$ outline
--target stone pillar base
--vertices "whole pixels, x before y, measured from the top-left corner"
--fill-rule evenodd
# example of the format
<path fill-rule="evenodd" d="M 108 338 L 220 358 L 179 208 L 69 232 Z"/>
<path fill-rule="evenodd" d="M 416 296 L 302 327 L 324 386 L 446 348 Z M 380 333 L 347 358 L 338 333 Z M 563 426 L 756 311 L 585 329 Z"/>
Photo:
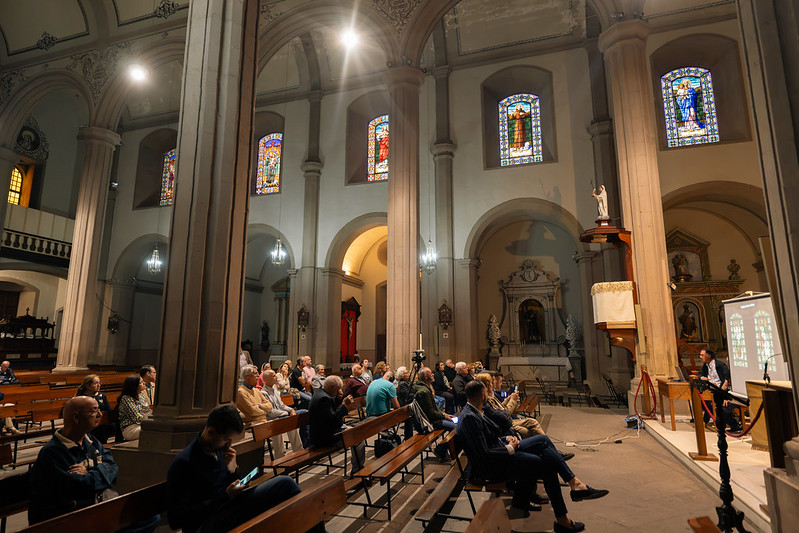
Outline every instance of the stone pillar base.
<path fill-rule="evenodd" d="M 799 520 L 799 482 L 799 436 L 785 443 L 784 448 L 786 455 L 786 469 L 772 468 L 764 469 L 764 476 L 768 506 L 768 509 L 772 533 L 793 531 Z"/>
<path fill-rule="evenodd" d="M 170 418 L 160 418 L 147 419 L 142 422 L 142 429 L 139 440 L 140 448 L 144 450 L 163 451 L 182 449 L 192 442 L 196 436 L 205 426 L 207 415 L 198 417 L 174 419 Z"/>

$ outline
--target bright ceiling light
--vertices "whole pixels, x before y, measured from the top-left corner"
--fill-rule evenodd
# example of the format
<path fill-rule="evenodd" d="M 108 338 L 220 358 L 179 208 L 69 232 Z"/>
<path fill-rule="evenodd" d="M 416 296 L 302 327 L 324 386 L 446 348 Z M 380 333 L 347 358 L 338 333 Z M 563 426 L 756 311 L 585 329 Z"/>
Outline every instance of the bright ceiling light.
<path fill-rule="evenodd" d="M 147 79 L 149 75 L 149 71 L 144 67 L 137 64 L 133 64 L 128 68 L 128 73 L 132 81 L 139 83 L 143 82 Z"/>
<path fill-rule="evenodd" d="M 359 40 L 359 36 L 354 30 L 350 28 L 343 31 L 340 38 L 343 45 L 348 48 L 352 48 L 358 44 Z"/>

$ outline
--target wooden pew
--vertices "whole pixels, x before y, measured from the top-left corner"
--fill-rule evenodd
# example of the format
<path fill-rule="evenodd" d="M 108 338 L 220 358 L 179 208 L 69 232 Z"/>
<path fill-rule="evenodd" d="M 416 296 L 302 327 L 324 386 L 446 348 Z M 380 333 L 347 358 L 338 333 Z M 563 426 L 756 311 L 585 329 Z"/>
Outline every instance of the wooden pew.
<path fill-rule="evenodd" d="M 0 494 L 4 495 L 0 503 L 0 533 L 5 533 L 6 527 L 7 517 L 26 511 L 28 506 L 29 498 L 29 473 L 26 473 L 14 475 L 0 479 Z M 3 450 L 7 446 L 10 451 L 10 445 L 4 445 L 0 445 L 0 456 L 3 456 Z"/>
<path fill-rule="evenodd" d="M 230 533 L 252 533 L 265 531 L 288 532 L 303 532 L 328 519 L 347 504 L 343 478 L 335 478 L 317 484 L 309 488 L 230 531 Z"/>
<path fill-rule="evenodd" d="M 443 434 L 444 430 L 437 430 L 425 435 L 415 435 L 379 458 L 375 459 L 356 472 L 351 475 L 355 478 L 360 478 L 367 497 L 367 503 L 353 502 L 348 503 L 364 506 L 364 514 L 367 507 L 376 507 L 388 509 L 388 521 L 392 519 L 390 481 L 396 474 L 401 473 L 404 481 L 404 474 L 418 475 L 416 473 L 407 471 L 407 465 L 414 459 Z M 345 450 L 345 465 L 346 463 L 346 450 L 388 429 L 399 425 L 410 417 L 407 405 L 372 419 L 368 419 L 364 422 L 341 433 L 342 440 Z M 377 480 L 386 485 L 387 502 L 385 506 L 373 503 L 368 491 L 369 485 L 368 480 Z M 424 484 L 424 457 L 420 461 L 421 479 Z"/>
<path fill-rule="evenodd" d="M 474 480 L 465 480 L 465 474 L 468 461 L 465 456 L 465 454 L 461 454 L 454 436 L 449 442 L 449 446 L 451 455 L 456 458 L 455 462 L 461 476 L 466 482 L 464 488 L 473 513 L 476 515 L 477 511 L 471 493 L 474 492 L 481 492 L 485 490 L 492 493 L 497 497 L 506 490 L 506 483 L 502 482 L 481 482 Z"/>
<path fill-rule="evenodd" d="M 470 521 L 472 517 L 463 517 L 444 514 L 440 513 L 442 508 L 463 484 L 460 473 L 460 469 L 453 464 L 447 473 L 437 485 L 425 502 L 414 515 L 414 518 L 422 522 L 424 528 L 427 529 L 429 523 L 437 516 L 448 518 Z M 454 439 L 455 431 L 451 431 L 441 442 L 449 446 L 449 442 Z"/>
<path fill-rule="evenodd" d="M 167 485 L 164 481 L 88 507 L 45 521 L 22 530 L 27 533 L 45 533 L 75 531 L 85 530 L 87 524 L 91 524 L 92 533 L 113 533 L 120 529 L 131 526 L 151 516 L 165 512 L 167 497 Z"/>
<path fill-rule="evenodd" d="M 502 498 L 491 498 L 484 503 L 467 528 L 465 533 L 486 533 L 490 532 L 503 533 L 511 533 L 512 529 Z"/>
<path fill-rule="evenodd" d="M 542 397 L 539 395 L 532 396 L 528 396 L 525 401 L 514 413 L 525 417 L 536 417 L 536 414 L 540 414 L 539 408 Z"/>
<path fill-rule="evenodd" d="M 721 531 L 713 521 L 707 516 L 692 518 L 688 520 L 689 525 L 694 533 L 721 533 Z"/>
<path fill-rule="evenodd" d="M 331 455 L 340 452 L 341 448 L 335 446 L 311 449 L 309 448 L 285 454 L 282 458 L 274 459 L 270 443 L 269 448 L 271 460 L 263 464 L 263 469 L 272 469 L 275 475 L 293 473 L 298 480 L 300 470 L 308 466 L 316 464 L 322 459 L 327 458 L 329 464 L 325 464 L 329 473 L 329 468 L 339 466 L 333 465 Z M 293 429 L 298 429 L 309 424 L 309 416 L 307 412 L 296 415 L 270 421 L 252 426 L 255 441 L 262 441 L 272 437 L 281 435 Z"/>

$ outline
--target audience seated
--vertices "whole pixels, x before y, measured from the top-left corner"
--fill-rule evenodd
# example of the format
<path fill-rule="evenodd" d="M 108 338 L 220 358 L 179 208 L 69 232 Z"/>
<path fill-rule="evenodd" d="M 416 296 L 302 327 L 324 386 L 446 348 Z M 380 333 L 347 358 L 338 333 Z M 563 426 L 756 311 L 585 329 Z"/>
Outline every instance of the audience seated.
<path fill-rule="evenodd" d="M 325 378 L 321 389 L 314 393 L 309 411 L 309 424 L 311 448 L 323 448 L 340 445 L 342 441 L 335 435 L 347 427 L 342 422 L 353 404 L 354 398 L 349 395 L 342 397 L 342 381 L 340 377 L 332 375 Z M 365 442 L 352 449 L 352 466 L 356 471 L 363 466 L 365 457 Z"/>
<path fill-rule="evenodd" d="M 308 408 L 311 399 L 311 395 L 305 391 L 305 387 L 306 381 L 304 367 L 305 369 L 305 357 L 300 357 L 297 361 L 295 368 L 291 372 L 289 379 L 291 388 L 291 392 L 295 397 L 295 402 L 299 408 Z"/>
<path fill-rule="evenodd" d="M 412 385 L 409 380 L 410 374 L 405 366 L 401 366 L 397 369 L 396 382 L 397 397 L 400 406 L 409 405 L 413 400 L 413 394 Z M 409 419 L 404 422 L 404 438 L 407 439 L 413 436 L 413 421 Z"/>
<path fill-rule="evenodd" d="M 76 396 L 87 396 L 95 399 L 101 412 L 101 417 L 106 416 L 107 423 L 100 424 L 90 432 L 104 445 L 110 436 L 114 435 L 115 429 L 115 425 L 111 419 L 111 409 L 110 404 L 105 394 L 100 391 L 101 385 L 100 377 L 95 374 L 89 374 L 84 379 L 77 391 Z"/>
<path fill-rule="evenodd" d="M 290 381 L 291 369 L 289 362 L 284 362 L 279 367 L 276 375 L 277 379 L 277 385 L 278 389 L 281 394 L 292 394 Z"/>
<path fill-rule="evenodd" d="M 138 439 L 141 429 L 141 422 L 150 412 L 150 408 L 148 404 L 144 403 L 141 395 L 145 389 L 145 385 L 143 379 L 138 375 L 133 374 L 127 377 L 123 383 L 122 391 L 118 399 L 119 424 L 124 440 L 129 441 Z"/>
<path fill-rule="evenodd" d="M 311 384 L 314 377 L 315 377 L 316 373 L 315 369 L 312 363 L 312 360 L 310 356 L 305 356 L 303 359 L 303 365 L 304 363 L 303 372 L 304 376 L 306 385 Z"/>
<path fill-rule="evenodd" d="M 372 375 L 372 380 L 380 379 L 385 372 L 387 368 L 390 368 L 385 361 L 378 361 L 375 365 L 374 371 Z"/>
<path fill-rule="evenodd" d="M 344 395 L 355 397 L 365 396 L 369 385 L 367 381 L 362 377 L 363 369 L 361 365 L 357 363 L 353 364 L 351 369 L 352 375 L 347 380 L 344 390 Z"/>
<path fill-rule="evenodd" d="M 367 384 L 371 382 L 374 378 L 373 374 L 371 370 L 371 364 L 368 359 L 364 359 L 361 365 L 363 372 L 362 377 Z"/>
<path fill-rule="evenodd" d="M 470 374 L 466 362 L 458 362 L 455 366 L 456 375 L 452 382 L 453 393 L 455 397 L 455 401 L 458 408 L 462 408 L 466 404 L 467 400 L 465 390 L 466 384 L 474 379 Z"/>
<path fill-rule="evenodd" d="M 144 365 L 140 370 L 140 375 L 145 384 L 145 389 L 141 394 L 142 403 L 148 404 L 151 410 L 155 407 L 155 393 L 156 371 L 155 367 L 151 365 Z"/>
<path fill-rule="evenodd" d="M 451 359 L 447 359 L 445 362 L 444 373 L 451 385 L 457 374 L 455 369 L 455 365 Z"/>
<path fill-rule="evenodd" d="M 30 525 L 89 506 L 117 495 L 112 490 L 117 478 L 118 468 L 111 454 L 91 432 L 99 424 L 102 414 L 95 399 L 88 396 L 78 396 L 66 402 L 63 412 L 64 425 L 40 451 L 35 463 L 31 466 L 30 479 L 31 494 L 28 509 L 28 517 Z M 160 517 L 156 516 L 146 518 L 140 523 L 125 530 L 129 532 L 151 532 L 157 527 Z"/>
<path fill-rule="evenodd" d="M 245 423 L 252 424 L 266 422 L 267 418 L 267 414 L 271 411 L 273 407 L 271 403 L 264 395 L 262 390 L 258 390 L 255 386 L 257 381 L 258 369 L 253 365 L 246 365 L 240 369 L 240 377 L 241 385 L 238 389 L 236 397 L 236 405 L 243 415 Z"/>
<path fill-rule="evenodd" d="M 451 430 L 456 428 L 456 424 L 452 420 L 452 416 L 439 410 L 436 406 L 434 400 L 434 394 L 432 385 L 433 381 L 433 373 L 431 369 L 427 367 L 423 367 L 418 371 L 417 380 L 414 386 L 414 397 L 422 410 L 435 429 L 444 429 Z"/>
<path fill-rule="evenodd" d="M 444 362 L 438 362 L 435 368 L 434 381 L 433 385 L 436 396 L 444 399 L 445 411 L 450 414 L 455 414 L 455 400 L 450 381 L 446 374 L 446 367 Z M 436 403 L 440 403 L 438 399 Z"/>
<path fill-rule="evenodd" d="M 266 418 L 269 420 L 291 416 L 296 414 L 295 410 L 285 405 L 282 400 L 279 393 L 275 387 L 277 382 L 276 373 L 271 369 L 263 372 L 264 386 L 261 392 L 272 407 L 272 409 L 266 413 Z M 301 442 L 299 430 L 295 429 L 290 431 L 286 434 L 289 440 L 292 450 L 296 452 L 303 448 L 303 443 Z M 278 438 L 273 439 L 275 457 L 279 458 L 284 456 L 284 445 L 282 435 Z M 306 410 L 298 410 L 301 412 L 306 412 Z"/>
<path fill-rule="evenodd" d="M 397 390 L 391 380 L 394 374 L 389 370 L 383 374 L 381 378 L 374 379 L 369 385 L 366 394 L 366 411 L 368 416 L 378 416 L 387 413 L 393 409 L 398 409 L 400 406 L 397 397 Z"/>
<path fill-rule="evenodd" d="M 207 533 L 223 532 L 235 527 L 299 493 L 300 487 L 288 476 L 277 476 L 251 489 L 245 486 L 237 486 L 239 480 L 245 473 L 237 473 L 236 452 L 232 445 L 233 440 L 240 436 L 243 430 L 241 417 L 234 406 L 227 404 L 215 408 L 210 412 L 204 429 L 191 444 L 176 456 L 169 469 L 167 477 L 168 489 L 168 514 L 170 525 L 174 530 L 180 528 L 186 533 L 201 531 Z M 324 532 L 324 524 L 320 523 L 312 531 Z"/>
<path fill-rule="evenodd" d="M 0 386 L 5 385 L 10 385 L 19 383 L 12 369 L 11 370 L 9 361 L 3 361 L 0 365 Z M 3 433 L 16 434 L 20 433 L 14 425 L 12 417 L 6 417 L 1 420 Z M 4 394 L 0 391 L 0 400 L 3 400 Z"/>
<path fill-rule="evenodd" d="M 324 365 L 320 364 L 315 366 L 316 373 L 311 381 L 312 390 L 314 393 L 321 388 L 325 377 L 326 370 Z"/>
<path fill-rule="evenodd" d="M 522 438 L 526 438 L 534 435 L 544 435 L 545 433 L 538 422 L 535 418 L 529 417 L 513 417 L 513 413 L 520 403 L 518 393 L 513 392 L 501 403 L 494 393 L 499 390 L 503 377 L 498 374 L 492 377 L 488 372 L 482 372 L 476 375 L 476 379 L 480 380 L 487 389 L 487 402 L 493 409 L 507 413 L 511 420 L 513 429 L 517 431 Z"/>

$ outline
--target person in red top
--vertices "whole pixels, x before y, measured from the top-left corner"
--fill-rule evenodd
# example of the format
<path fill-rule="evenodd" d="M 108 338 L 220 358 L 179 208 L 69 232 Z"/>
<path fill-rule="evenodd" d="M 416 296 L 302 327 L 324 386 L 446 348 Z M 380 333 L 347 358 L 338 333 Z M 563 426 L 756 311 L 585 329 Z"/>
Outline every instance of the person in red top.
<path fill-rule="evenodd" d="M 350 395 L 354 398 L 356 397 L 365 396 L 368 388 L 368 384 L 362 377 L 363 370 L 360 364 L 355 363 L 352 367 L 352 375 L 347 380 L 344 391 L 344 396 Z"/>

